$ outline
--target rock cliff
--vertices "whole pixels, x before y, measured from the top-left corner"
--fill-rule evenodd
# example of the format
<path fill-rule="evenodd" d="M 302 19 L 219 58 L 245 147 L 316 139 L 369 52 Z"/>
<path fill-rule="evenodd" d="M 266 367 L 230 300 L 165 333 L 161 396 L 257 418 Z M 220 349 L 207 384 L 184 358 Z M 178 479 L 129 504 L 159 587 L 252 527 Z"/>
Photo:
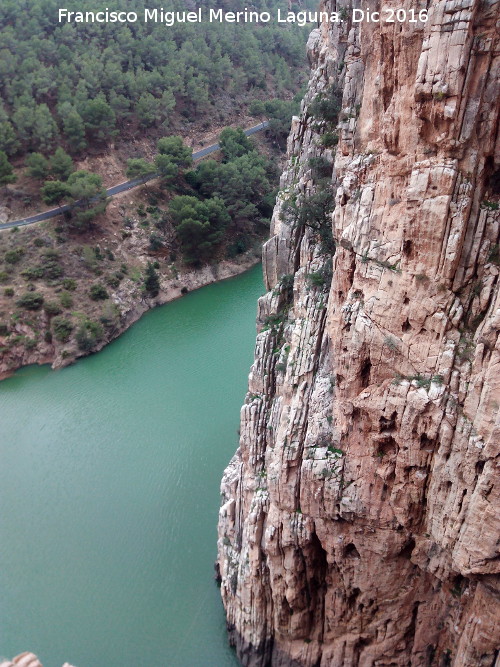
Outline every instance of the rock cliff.
<path fill-rule="evenodd" d="M 230 637 L 244 665 L 351 666 L 391 665 L 490 666 L 499 665 L 500 627 L 499 479 L 500 423 L 500 252 L 499 32 L 500 2 L 492 0 L 391 1 L 384 6 L 430 10 L 427 23 L 351 23 L 350 5 L 330 0 L 323 7 L 344 17 L 342 24 L 324 24 L 312 33 L 308 46 L 312 75 L 300 118 L 294 119 L 288 146 L 288 161 L 263 258 L 267 294 L 260 299 L 255 359 L 241 416 L 240 447 L 224 473 L 219 526 L 218 563 Z"/>

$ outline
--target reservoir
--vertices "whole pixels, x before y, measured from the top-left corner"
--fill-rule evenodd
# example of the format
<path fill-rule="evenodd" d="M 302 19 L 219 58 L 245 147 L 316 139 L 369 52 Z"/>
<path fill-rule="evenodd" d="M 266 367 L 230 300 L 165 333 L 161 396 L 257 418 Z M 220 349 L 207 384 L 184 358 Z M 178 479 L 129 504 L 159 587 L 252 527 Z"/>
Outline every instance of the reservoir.
<path fill-rule="evenodd" d="M 45 667 L 61 667 L 66 660 L 77 667 L 225 667 L 239 664 L 227 643 L 224 614 L 214 576 L 220 479 L 224 468 L 237 447 L 239 417 L 254 349 L 256 301 L 263 291 L 260 265 L 243 275 L 200 290 L 150 312 L 104 350 L 58 372 L 46 367 L 26 367 L 0 385 L 0 659 L 28 650 L 37 654 Z"/>

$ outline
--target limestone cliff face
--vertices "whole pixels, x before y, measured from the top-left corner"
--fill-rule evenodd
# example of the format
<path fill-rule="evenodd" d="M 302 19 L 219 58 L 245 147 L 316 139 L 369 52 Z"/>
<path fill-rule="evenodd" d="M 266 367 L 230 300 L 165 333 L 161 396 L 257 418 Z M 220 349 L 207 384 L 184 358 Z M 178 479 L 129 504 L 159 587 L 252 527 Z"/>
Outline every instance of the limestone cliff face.
<path fill-rule="evenodd" d="M 428 23 L 352 24 L 342 2 L 331 1 L 324 7 L 348 17 L 341 25 L 321 25 L 308 42 L 313 72 L 300 119 L 294 120 L 288 147 L 289 158 L 273 220 L 272 236 L 264 249 L 264 271 L 268 292 L 259 302 L 259 330 L 246 400 L 241 412 L 241 445 L 224 474 L 219 527 L 219 565 L 230 636 L 244 665 L 366 666 L 375 665 L 497 666 L 500 631 L 499 475 L 500 425 L 500 381 L 499 198 L 500 188 L 498 0 L 389 1 L 385 6 L 422 9 L 429 5 Z M 328 113 L 339 99 L 339 120 Z"/>

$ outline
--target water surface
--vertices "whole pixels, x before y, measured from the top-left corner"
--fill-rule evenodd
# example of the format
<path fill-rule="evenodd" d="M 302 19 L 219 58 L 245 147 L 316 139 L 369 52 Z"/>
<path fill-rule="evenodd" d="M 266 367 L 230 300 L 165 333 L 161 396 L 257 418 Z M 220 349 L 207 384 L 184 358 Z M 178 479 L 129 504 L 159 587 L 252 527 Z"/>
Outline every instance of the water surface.
<path fill-rule="evenodd" d="M 240 277 L 202 289 L 150 312 L 105 350 L 57 373 L 46 367 L 27 367 L 0 384 L 0 655 L 9 657 L 28 649 L 38 654 L 45 667 L 60 667 L 65 660 L 78 667 L 223 667 L 239 664 L 226 642 L 224 618 L 218 590 L 213 580 L 220 476 L 237 445 L 237 428 L 254 346 L 256 299 L 263 292 L 260 265 Z"/>

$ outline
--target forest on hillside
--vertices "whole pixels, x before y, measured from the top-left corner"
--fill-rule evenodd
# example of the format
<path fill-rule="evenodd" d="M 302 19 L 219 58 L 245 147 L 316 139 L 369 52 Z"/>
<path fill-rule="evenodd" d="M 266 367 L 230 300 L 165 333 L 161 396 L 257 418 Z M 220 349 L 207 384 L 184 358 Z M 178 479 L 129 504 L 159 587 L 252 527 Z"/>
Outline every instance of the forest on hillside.
<path fill-rule="evenodd" d="M 59 0 L 3 0 L 0 4 L 0 150 L 11 156 L 37 151 L 47 155 L 61 144 L 74 155 L 82 154 L 89 145 L 104 146 L 117 138 L 126 138 L 137 132 L 168 134 L 175 118 L 188 122 L 202 118 L 223 123 L 236 104 L 262 99 L 290 97 L 290 91 L 296 92 L 306 75 L 304 50 L 309 28 L 271 23 L 265 25 L 179 24 L 169 27 L 159 23 L 96 23 L 92 24 L 58 23 Z M 121 0 L 120 10 L 143 12 L 146 0 Z M 271 11 L 285 4 L 277 0 L 255 0 L 251 8 Z M 194 9 L 194 3 L 169 0 L 161 4 L 165 10 Z M 216 4 L 235 11 L 246 8 L 244 0 Z M 67 10 L 82 10 L 79 0 L 66 0 Z M 94 0 L 92 10 L 97 11 L 106 7 L 106 0 Z M 197 6 L 214 7 L 214 1 L 200 0 Z"/>

